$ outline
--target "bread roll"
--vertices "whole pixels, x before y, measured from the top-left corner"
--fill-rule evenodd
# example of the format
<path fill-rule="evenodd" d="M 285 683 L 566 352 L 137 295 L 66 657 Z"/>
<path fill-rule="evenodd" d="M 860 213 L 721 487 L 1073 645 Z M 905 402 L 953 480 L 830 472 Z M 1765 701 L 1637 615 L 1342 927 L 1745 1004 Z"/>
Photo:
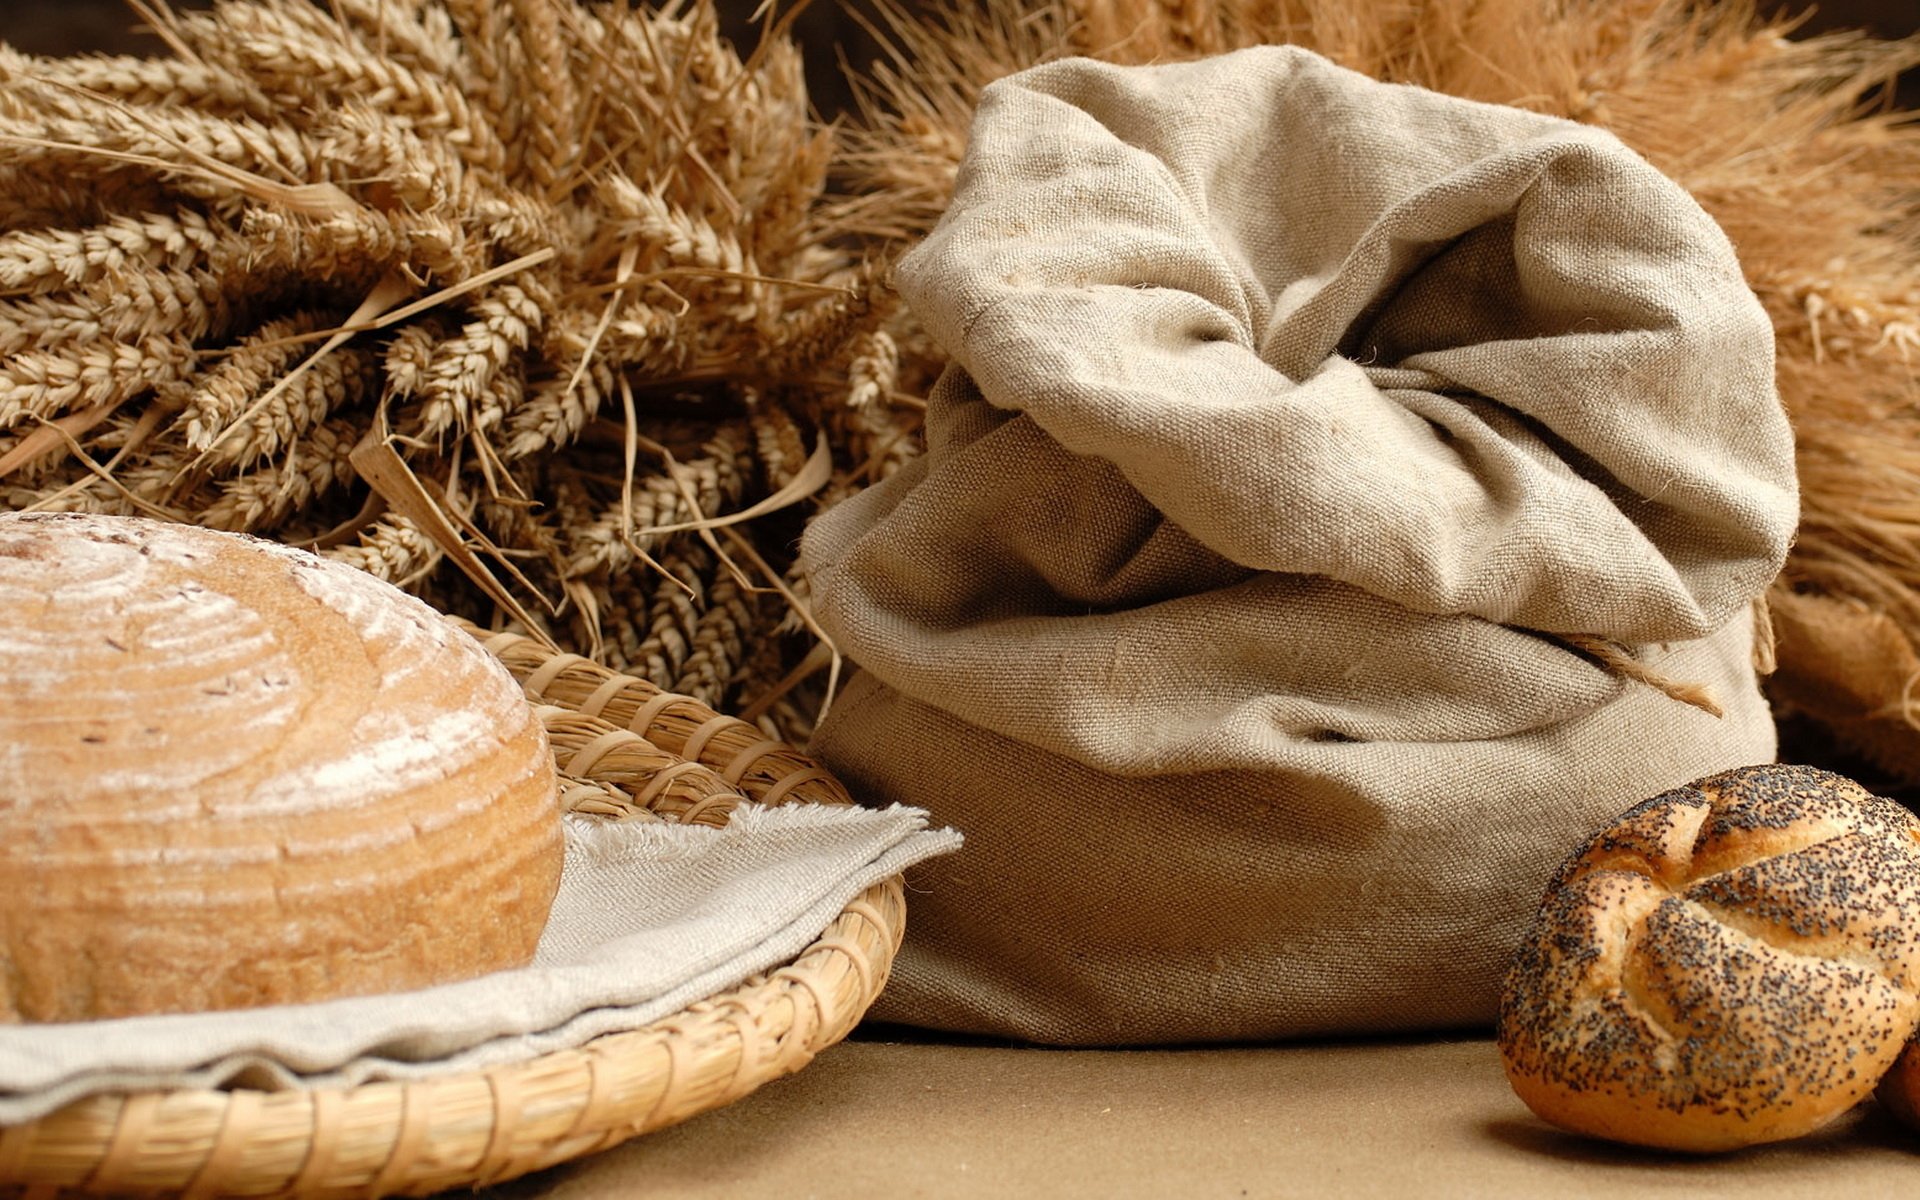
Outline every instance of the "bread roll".
<path fill-rule="evenodd" d="M 68 514 L 0 515 L 0 910 L 0 1021 L 57 1022 L 298 1002 L 424 986 L 523 964 L 530 959 L 557 887 L 562 854 L 555 774 L 543 727 L 504 668 L 427 606 L 352 568 L 254 539 L 149 521 Z"/>
<path fill-rule="evenodd" d="M 1738 768 L 1638 804 L 1571 857 L 1556 876 L 1506 978 L 1497 1038 L 1513 1089 L 1542 1118 L 1571 1130 L 1626 1142 L 1691 1151 L 1713 1151 L 1807 1134 L 1868 1095 L 1920 1021 L 1920 823 L 1904 809 L 1835 774 L 1801 766 Z"/>

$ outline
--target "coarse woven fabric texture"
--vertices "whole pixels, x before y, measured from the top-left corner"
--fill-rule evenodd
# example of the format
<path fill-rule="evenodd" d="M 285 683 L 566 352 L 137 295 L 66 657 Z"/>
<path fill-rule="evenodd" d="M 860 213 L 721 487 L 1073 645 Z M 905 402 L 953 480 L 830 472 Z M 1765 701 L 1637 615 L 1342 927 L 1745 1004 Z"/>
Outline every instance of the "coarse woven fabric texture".
<path fill-rule="evenodd" d="M 915 920 L 877 1017 L 1061 1043 L 1163 1042 L 1471 1025 L 1490 1021 L 1505 960 L 1559 858 L 1592 828 L 1638 800 L 1713 771 L 1774 757 L 1773 723 L 1756 684 L 1753 605 L 1780 568 L 1798 516 L 1791 436 L 1774 387 L 1771 329 L 1724 235 L 1690 197 L 1604 131 L 1365 78 L 1296 47 L 1262 47 L 1189 64 L 1128 68 L 1072 59 L 1009 76 L 984 92 L 949 212 L 896 272 L 902 294 L 952 358 L 928 405 L 926 456 L 814 520 L 802 546 L 820 621 L 861 671 L 817 733 L 812 750 L 868 802 L 921 804 L 968 834 L 968 853 L 915 872 Z M 1670 679 L 1703 684 L 1724 711 L 1718 719 L 1599 663 L 1596 639 Z"/>
<path fill-rule="evenodd" d="M 925 828 L 925 813 L 900 807 L 876 810 L 800 804 L 768 808 L 741 805 L 724 827 L 569 818 L 562 882 L 533 964 L 437 988 L 296 1006 L 47 1025 L 0 1025 L 0 1126 L 28 1122 L 81 1097 L 99 1093 L 235 1085 L 261 1088 L 324 1087 L 467 1072 L 583 1044 L 597 1035 L 641 1027 L 796 956 L 862 891 L 926 857 L 957 848 L 959 835 Z"/>

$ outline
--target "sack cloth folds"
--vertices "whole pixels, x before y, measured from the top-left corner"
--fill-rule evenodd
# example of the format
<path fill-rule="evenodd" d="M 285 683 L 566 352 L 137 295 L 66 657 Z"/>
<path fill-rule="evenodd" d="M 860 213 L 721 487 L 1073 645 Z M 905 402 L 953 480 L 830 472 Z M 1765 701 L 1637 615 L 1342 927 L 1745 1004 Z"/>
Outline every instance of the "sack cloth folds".
<path fill-rule="evenodd" d="M 1709 772 L 1774 756 L 1773 724 L 1755 681 L 1751 606 L 1778 572 L 1798 517 L 1790 431 L 1774 390 L 1771 328 L 1723 234 L 1687 194 L 1602 130 L 1371 80 L 1296 48 L 1263 47 L 1190 64 L 1128 68 L 1070 59 L 1001 80 L 984 93 L 949 212 L 897 271 L 897 286 L 953 362 L 928 401 L 926 456 L 814 520 L 802 545 L 819 620 L 861 671 L 817 733 L 813 750 L 869 802 L 918 804 L 968 834 L 966 854 L 919 869 L 909 940 L 876 1016 L 1068 1044 L 1171 1041 L 1461 1025 L 1489 1021 L 1506 956 L 1557 860 L 1582 834 L 1635 801 Z M 1661 676 L 1705 685 L 1726 711 L 1719 719 L 1610 672 L 1554 634 L 1620 643 Z"/>

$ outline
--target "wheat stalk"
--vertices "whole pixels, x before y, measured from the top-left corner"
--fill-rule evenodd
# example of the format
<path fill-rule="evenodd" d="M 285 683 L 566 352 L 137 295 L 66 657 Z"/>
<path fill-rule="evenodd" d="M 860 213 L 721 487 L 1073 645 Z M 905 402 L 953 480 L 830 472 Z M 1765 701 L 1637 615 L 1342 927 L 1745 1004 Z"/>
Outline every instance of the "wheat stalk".
<path fill-rule="evenodd" d="M 309 544 L 486 624 L 509 619 L 478 567 L 506 581 L 531 631 L 730 705 L 747 681 L 742 666 L 769 639 L 800 655 L 800 640 L 775 636 L 784 605 L 764 582 L 746 585 L 696 530 L 657 532 L 761 505 L 856 394 L 869 409 L 899 376 L 874 332 L 892 309 L 826 212 L 836 134 L 811 118 L 798 52 L 780 35 L 745 59 L 723 41 L 707 0 L 652 10 L 540 0 L 228 0 L 208 11 L 163 17 L 170 57 L 55 59 L 0 52 L 0 493 L 6 505 L 140 512 Z M 745 525 L 766 561 L 790 570 L 793 520 L 778 512 Z M 871 447 L 835 444 L 839 470 L 850 477 Z M 367 446 L 398 457 L 371 476 L 355 465 Z"/>

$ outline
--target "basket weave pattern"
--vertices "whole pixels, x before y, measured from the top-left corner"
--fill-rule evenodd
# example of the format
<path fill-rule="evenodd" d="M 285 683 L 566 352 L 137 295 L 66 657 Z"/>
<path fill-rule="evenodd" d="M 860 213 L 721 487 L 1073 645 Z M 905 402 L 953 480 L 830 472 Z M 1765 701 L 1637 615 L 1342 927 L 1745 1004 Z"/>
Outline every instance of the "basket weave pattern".
<path fill-rule="evenodd" d="M 584 1155 L 738 1099 L 764 1083 L 797 1070 L 848 1033 L 883 987 L 905 924 L 902 883 L 897 876 L 862 893 L 794 962 L 648 1026 L 522 1062 L 445 1078 L 286 1092 L 190 1090 L 84 1099 L 30 1124 L 0 1129 L 0 1196 L 43 1197 L 66 1193 L 366 1197 L 492 1184 Z M 850 803 L 841 785 L 804 755 L 745 722 L 715 713 L 699 702 L 511 634 L 488 635 L 465 625 L 514 673 L 547 725 L 567 804 L 577 812 L 722 825 L 743 798 L 763 803 Z"/>

